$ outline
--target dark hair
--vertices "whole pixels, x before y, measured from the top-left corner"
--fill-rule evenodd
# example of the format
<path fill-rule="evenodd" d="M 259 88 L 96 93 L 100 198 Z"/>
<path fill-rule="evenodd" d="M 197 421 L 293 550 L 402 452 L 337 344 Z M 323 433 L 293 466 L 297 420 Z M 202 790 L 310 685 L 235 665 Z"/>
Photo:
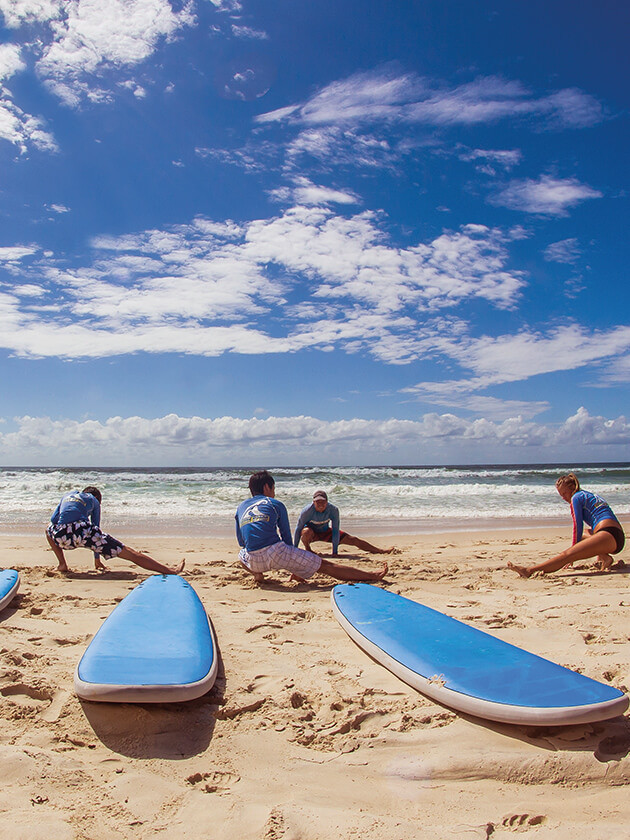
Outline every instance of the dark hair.
<path fill-rule="evenodd" d="M 262 470 L 251 475 L 249 482 L 249 488 L 252 496 L 263 495 L 265 485 L 274 486 L 275 482 L 273 476 L 266 470 Z"/>
<path fill-rule="evenodd" d="M 93 496 L 100 504 L 102 500 L 102 495 L 99 489 L 93 486 L 89 486 L 84 488 L 82 492 L 87 493 Z"/>

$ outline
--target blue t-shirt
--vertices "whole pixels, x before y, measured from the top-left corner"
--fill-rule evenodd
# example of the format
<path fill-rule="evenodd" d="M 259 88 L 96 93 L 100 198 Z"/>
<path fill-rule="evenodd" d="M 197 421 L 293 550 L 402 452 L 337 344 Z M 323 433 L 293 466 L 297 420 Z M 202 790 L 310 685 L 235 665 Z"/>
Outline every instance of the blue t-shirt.
<path fill-rule="evenodd" d="M 571 509 L 573 520 L 573 544 L 577 543 L 582 537 L 584 522 L 592 529 L 603 520 L 607 519 L 618 521 L 607 502 L 597 495 L 585 490 L 579 490 L 571 498 Z"/>
<path fill-rule="evenodd" d="M 317 533 L 322 533 L 332 529 L 332 548 L 333 554 L 337 554 L 340 535 L 340 520 L 338 508 L 329 502 L 322 512 L 317 511 L 314 504 L 312 503 L 302 509 L 296 528 L 294 538 L 294 545 L 298 547 L 302 529 L 307 526 Z"/>
<path fill-rule="evenodd" d="M 51 517 L 51 521 L 53 525 L 70 523 L 85 519 L 91 521 L 93 525 L 100 526 L 100 505 L 97 499 L 91 494 L 77 491 L 65 494 Z"/>
<path fill-rule="evenodd" d="M 288 546 L 292 544 L 288 514 L 285 505 L 276 499 L 262 495 L 258 495 L 244 501 L 239 505 L 235 516 L 236 522 L 236 534 L 239 545 L 243 547 L 248 551 L 255 551 L 283 540 Z"/>

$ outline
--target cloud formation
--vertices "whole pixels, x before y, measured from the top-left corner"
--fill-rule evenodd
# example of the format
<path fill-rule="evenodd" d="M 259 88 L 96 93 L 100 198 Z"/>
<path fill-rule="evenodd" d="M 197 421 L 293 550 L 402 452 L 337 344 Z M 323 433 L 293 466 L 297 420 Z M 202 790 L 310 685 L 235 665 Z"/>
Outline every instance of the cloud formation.
<path fill-rule="evenodd" d="M 175 352 L 214 356 L 227 352 L 254 353 L 287 353 L 306 348 L 337 349 L 371 354 L 382 361 L 401 364 L 441 347 L 444 331 L 453 336 L 453 321 L 443 321 L 443 314 L 474 298 L 499 309 L 513 307 L 525 282 L 522 275 L 508 268 L 510 235 L 479 225 L 471 225 L 404 248 L 394 246 L 381 228 L 379 214 L 368 212 L 340 216 L 327 206 L 331 201 L 347 203 L 355 198 L 305 182 L 296 186 L 308 203 L 291 207 L 278 216 L 241 224 L 197 218 L 190 224 L 115 238 L 101 237 L 94 240 L 92 258 L 83 265 L 66 265 L 60 259 L 42 254 L 22 266 L 19 282 L 6 283 L 5 307 L 0 315 L 0 344 L 20 356 L 99 357 L 137 352 Z M 42 288 L 41 300 L 23 293 L 21 283 Z M 12 258 L 32 256 L 32 249 L 7 251 Z"/>
<path fill-rule="evenodd" d="M 131 68 L 147 60 L 154 52 L 161 41 L 172 39 L 180 29 L 195 22 L 191 1 L 176 13 L 168 0 L 17 0 L 0 0 L 0 9 L 8 28 L 17 29 L 24 24 L 41 24 L 42 36 L 32 43 L 31 48 L 36 57 L 36 71 L 50 90 L 69 106 L 77 107 L 84 98 L 95 102 L 106 101 L 112 96 L 111 91 L 99 84 L 106 73 Z"/>
<path fill-rule="evenodd" d="M 86 457 L 98 457 L 102 463 L 112 463 L 132 452 L 139 459 L 152 459 L 153 464 L 171 456 L 203 464 L 204 459 L 233 459 L 230 463 L 271 453 L 280 460 L 304 453 L 313 463 L 351 453 L 367 452 L 383 456 L 403 448 L 425 454 L 443 446 L 450 448 L 491 445 L 493 451 L 509 459 L 510 452 L 532 448 L 555 451 L 570 439 L 575 446 L 617 446 L 630 444 L 630 421 L 623 415 L 613 419 L 593 415 L 582 408 L 559 424 L 537 424 L 516 416 L 497 422 L 463 419 L 452 414 L 426 414 L 418 420 L 368 420 L 360 418 L 332 421 L 303 416 L 237 418 L 228 416 L 215 418 L 183 417 L 173 414 L 154 419 L 116 416 L 102 422 L 93 420 L 56 420 L 46 417 L 23 416 L 14 419 L 15 430 L 0 432 L 0 454 L 30 454 L 35 458 L 51 451 L 69 464 Z"/>
<path fill-rule="evenodd" d="M 434 82 L 411 73 L 402 73 L 388 67 L 371 71 L 356 73 L 346 79 L 329 84 L 305 102 L 268 112 L 257 117 L 257 123 L 288 122 L 305 126 L 346 125 L 364 123 L 403 123 L 442 126 L 487 124 L 504 119 L 525 118 L 532 119 L 537 127 L 580 128 L 595 124 L 603 118 L 601 105 L 594 98 L 574 88 L 561 90 L 547 96 L 537 97 L 521 83 L 494 76 L 478 78 L 472 82 L 452 87 Z"/>
<path fill-rule="evenodd" d="M 603 197 L 601 192 L 585 184 L 580 183 L 576 178 L 564 179 L 554 178 L 550 176 L 542 176 L 536 180 L 532 179 L 517 180 L 513 181 L 489 199 L 492 204 L 510 209 L 538 215 L 563 217 L 568 215 L 568 210 L 583 201 Z"/>

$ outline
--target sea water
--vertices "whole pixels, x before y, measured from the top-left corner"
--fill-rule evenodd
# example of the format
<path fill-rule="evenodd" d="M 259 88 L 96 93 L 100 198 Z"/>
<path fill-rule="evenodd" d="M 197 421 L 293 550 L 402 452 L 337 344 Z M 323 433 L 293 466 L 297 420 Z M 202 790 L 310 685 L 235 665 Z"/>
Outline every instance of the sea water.
<path fill-rule="evenodd" d="M 293 527 L 302 507 L 311 501 L 314 490 L 324 489 L 340 510 L 342 528 L 364 534 L 387 535 L 530 526 L 570 523 L 570 511 L 554 489 L 556 476 L 573 469 L 578 475 L 583 487 L 603 496 L 622 520 L 630 518 L 630 463 L 608 464 L 566 465 L 456 466 L 293 467 L 269 468 L 276 480 L 276 496 L 286 504 Z M 238 503 L 248 496 L 249 468 L 7 468 L 0 468 L 0 534 L 41 534 L 62 494 L 93 484 L 103 492 L 102 528 L 122 537 L 128 534 L 151 535 L 231 536 L 234 532 L 234 513 Z"/>

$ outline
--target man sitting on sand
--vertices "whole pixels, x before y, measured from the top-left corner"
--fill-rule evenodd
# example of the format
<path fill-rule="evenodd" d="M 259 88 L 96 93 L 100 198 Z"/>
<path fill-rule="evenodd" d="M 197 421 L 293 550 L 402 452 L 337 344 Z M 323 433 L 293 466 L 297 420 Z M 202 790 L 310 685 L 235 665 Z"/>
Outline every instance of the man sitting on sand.
<path fill-rule="evenodd" d="M 382 579 L 389 570 L 386 563 L 380 571 L 370 572 L 356 569 L 328 561 L 313 553 L 294 546 L 291 537 L 288 515 L 285 505 L 275 498 L 275 481 L 270 473 L 265 470 L 253 474 L 248 482 L 252 498 L 247 499 L 239 505 L 236 514 L 236 535 L 240 547 L 239 558 L 244 567 L 250 572 L 258 583 L 264 582 L 264 572 L 277 569 L 284 569 L 290 572 L 292 580 L 303 582 L 317 572 L 326 574 L 338 580 L 375 582 Z"/>
<path fill-rule="evenodd" d="M 184 567 L 184 560 L 176 567 L 167 567 L 147 555 L 134 550 L 100 530 L 100 508 L 102 496 L 98 488 L 89 485 L 80 492 L 71 492 L 64 495 L 51 518 L 51 522 L 46 531 L 47 540 L 58 561 L 58 571 L 65 573 L 70 571 L 65 560 L 64 549 L 68 550 L 83 547 L 93 550 L 95 568 L 100 571 L 108 571 L 107 567 L 102 563 L 101 558 L 110 559 L 117 556 L 130 561 L 147 570 L 161 574 L 178 574 Z"/>
<path fill-rule="evenodd" d="M 381 549 L 359 538 L 340 530 L 339 524 L 340 520 L 338 508 L 329 502 L 326 492 L 318 489 L 314 494 L 312 503 L 302 509 L 296 528 L 294 539 L 294 545 L 299 546 L 300 537 L 307 551 L 312 543 L 318 541 L 332 543 L 332 555 L 337 557 L 339 543 L 356 547 L 370 553 L 385 554 L 397 553 L 396 548 Z"/>

